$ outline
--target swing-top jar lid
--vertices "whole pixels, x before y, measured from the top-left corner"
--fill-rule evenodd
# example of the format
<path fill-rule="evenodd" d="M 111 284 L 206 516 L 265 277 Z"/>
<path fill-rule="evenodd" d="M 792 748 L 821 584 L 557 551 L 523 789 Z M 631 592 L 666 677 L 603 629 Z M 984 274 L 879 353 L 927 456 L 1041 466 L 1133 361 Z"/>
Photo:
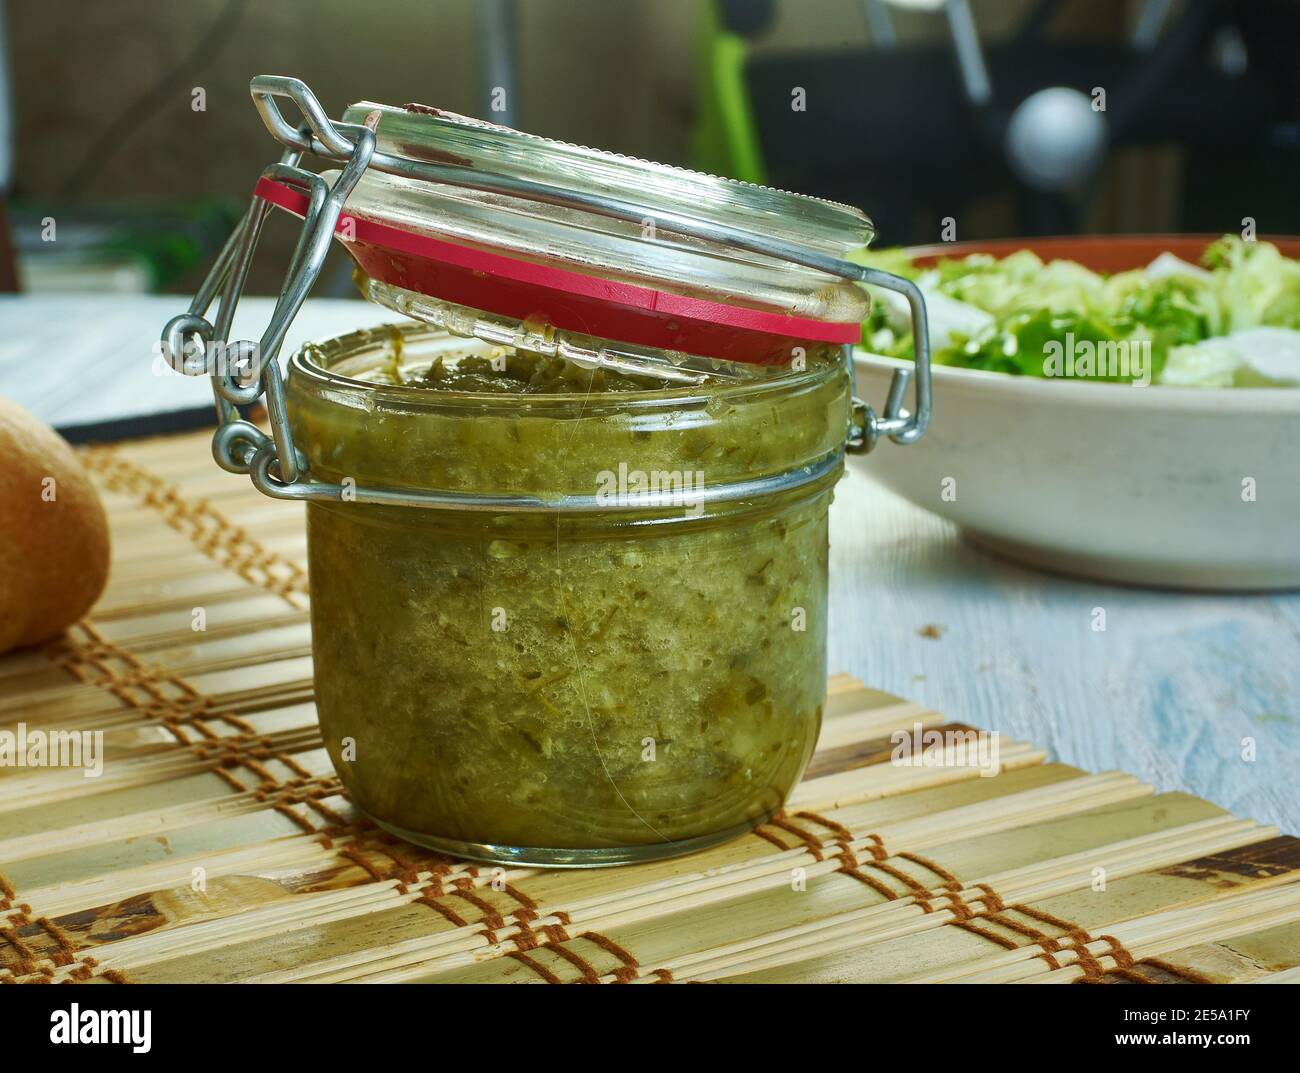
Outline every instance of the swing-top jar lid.
<path fill-rule="evenodd" d="M 583 192 L 617 197 L 646 206 L 648 215 L 658 209 L 766 234 L 834 254 L 864 246 L 874 237 L 874 226 L 862 210 L 833 201 L 561 141 L 420 104 L 399 107 L 361 101 L 347 107 L 343 121 L 367 125 L 376 132 L 376 151 L 425 162 L 479 167 L 503 175 Z"/>
<path fill-rule="evenodd" d="M 362 101 L 347 108 L 342 121 L 368 127 L 376 134 L 375 161 L 349 194 L 335 233 L 361 269 L 363 291 L 374 300 L 458 332 L 485 335 L 473 314 L 485 312 L 486 334 L 502 341 L 515 325 L 545 341 L 559 337 L 590 344 L 589 353 L 604 354 L 603 340 L 675 355 L 763 365 L 786 363 L 801 344 L 854 344 L 867 309 L 866 293 L 840 276 L 794 263 L 753 243 L 736 244 L 737 233 L 838 260 L 869 244 L 875 229 L 863 211 L 842 204 L 532 135 L 422 105 L 391 106 Z M 303 192 L 264 176 L 256 193 L 274 204 L 300 214 L 307 208 Z M 461 168 L 494 177 L 493 189 L 437 179 Z M 716 239 L 688 236 L 673 229 L 679 219 L 715 232 Z M 538 184 L 571 194 L 562 204 L 537 193 Z M 609 204 L 636 207 L 636 220 L 602 210 Z"/>
<path fill-rule="evenodd" d="M 535 497 L 435 491 L 404 486 L 335 484 L 312 477 L 306 457 L 295 445 L 279 356 L 287 331 L 321 272 L 333 235 L 345 243 L 372 285 L 408 299 L 412 314 L 486 340 L 504 324 L 532 350 L 561 336 L 594 340 L 593 361 L 625 349 L 675 369 L 703 362 L 750 370 L 747 379 L 767 379 L 763 365 L 795 364 L 799 342 L 852 343 L 868 306 L 862 283 L 900 294 L 910 303 L 915 366 L 895 371 L 881 416 L 855 397 L 844 449 L 864 453 L 884 435 L 901 444 L 915 442 L 925 433 L 933 406 L 925 296 L 914 282 L 845 256 L 867 244 L 873 229 L 864 214 L 845 206 L 551 141 L 424 108 L 358 104 L 336 125 L 306 84 L 292 77 L 259 74 L 250 84 L 253 101 L 268 130 L 286 151 L 262 172 L 249 207 L 186 311 L 170 318 L 161 332 L 162 353 L 178 372 L 211 374 L 219 421 L 212 452 L 223 469 L 249 474 L 259 490 L 282 499 L 482 510 L 551 510 L 555 504 Z M 230 340 L 231 324 L 267 214 L 267 202 L 297 213 L 305 220 L 271 316 L 259 339 Z M 238 408 L 265 396 L 272 433 L 240 418 Z M 718 486 L 719 503 L 756 494 L 750 481 Z M 299 165 L 306 154 L 342 167 L 319 175 Z M 484 305 L 458 304 L 455 288 L 473 289 Z M 198 348 L 222 361 L 195 366 L 187 359 Z M 564 510 L 605 509 L 598 496 Z M 302 121 L 290 122 L 280 102 L 296 105 Z M 441 294 L 404 287 L 427 282 L 445 289 Z"/>

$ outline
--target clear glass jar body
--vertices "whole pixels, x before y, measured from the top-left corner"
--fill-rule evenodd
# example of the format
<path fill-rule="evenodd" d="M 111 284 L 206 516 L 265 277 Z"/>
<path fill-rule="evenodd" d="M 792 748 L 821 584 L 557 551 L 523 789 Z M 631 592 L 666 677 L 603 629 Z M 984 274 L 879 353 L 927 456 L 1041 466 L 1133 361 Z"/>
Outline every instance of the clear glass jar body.
<path fill-rule="evenodd" d="M 296 439 L 316 477 L 338 483 L 545 497 L 611 492 L 610 509 L 593 513 L 469 511 L 379 506 L 349 502 L 309 504 L 308 523 L 317 704 L 325 743 L 354 802 L 381 825 L 412 841 L 471 857 L 552 865 L 594 865 L 669 856 L 726 839 L 767 819 L 781 804 L 808 762 L 819 732 L 826 681 L 827 514 L 849 417 L 849 378 L 837 348 L 810 346 L 807 368 L 748 383 L 606 394 L 506 397 L 373 383 L 395 362 L 422 362 L 447 351 L 483 352 L 484 345 L 415 325 L 398 331 L 360 332 L 294 356 L 288 384 Z M 726 502 L 693 502 L 689 489 L 788 474 L 818 474 L 791 487 Z M 655 475 L 678 475 L 681 505 L 646 511 L 619 497 Z"/>

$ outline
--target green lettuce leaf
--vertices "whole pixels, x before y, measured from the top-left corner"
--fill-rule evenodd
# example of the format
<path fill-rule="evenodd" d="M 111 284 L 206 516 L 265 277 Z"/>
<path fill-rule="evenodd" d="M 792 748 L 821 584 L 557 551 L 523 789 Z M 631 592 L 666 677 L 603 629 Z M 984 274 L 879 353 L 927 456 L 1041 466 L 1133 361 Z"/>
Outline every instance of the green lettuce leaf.
<path fill-rule="evenodd" d="M 935 363 L 1027 376 L 1062 376 L 1118 382 L 1159 382 L 1173 353 L 1178 359 L 1167 382 L 1219 386 L 1280 382 L 1244 369 L 1227 369 L 1227 351 L 1202 356 L 1187 349 L 1205 340 L 1260 325 L 1300 329 L 1300 262 L 1284 257 L 1272 244 L 1227 236 L 1209 245 L 1202 258 L 1206 272 L 1168 257 L 1158 273 L 1138 269 L 1105 277 L 1071 261 L 1059 260 L 1045 263 L 1026 249 L 1001 258 L 978 254 L 919 268 L 900 250 L 873 251 L 858 260 L 913 279 L 926 291 L 993 315 L 993 323 L 969 336 L 950 329 L 934 340 Z M 863 325 L 862 345 L 872 352 L 900 358 L 914 357 L 907 321 L 879 295 L 873 295 L 872 311 Z M 950 316 L 949 323 L 966 323 Z"/>

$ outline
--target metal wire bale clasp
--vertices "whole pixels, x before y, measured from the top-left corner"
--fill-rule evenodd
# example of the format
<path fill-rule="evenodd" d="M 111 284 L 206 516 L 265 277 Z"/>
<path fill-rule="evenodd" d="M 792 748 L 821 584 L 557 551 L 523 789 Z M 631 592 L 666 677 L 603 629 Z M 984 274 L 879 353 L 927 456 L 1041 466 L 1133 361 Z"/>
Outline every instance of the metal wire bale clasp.
<path fill-rule="evenodd" d="M 270 205 L 256 196 L 226 243 L 187 312 L 170 320 L 162 333 L 162 352 L 172 367 L 184 373 L 207 372 L 212 379 L 219 426 L 212 445 L 217 463 L 231 472 L 251 473 L 254 456 L 272 447 L 275 479 L 292 482 L 306 469 L 305 461 L 293 445 L 278 358 L 286 333 L 321 271 L 344 203 L 368 165 L 376 147 L 374 133 L 363 126 L 331 123 L 308 88 L 296 79 L 266 76 L 253 80 L 253 97 L 264 117 L 269 112 L 290 131 L 282 159 L 265 170 L 262 176 L 302 188 L 309 204 L 270 322 L 259 341 L 228 342 L 230 328 Z M 331 186 L 322 177 L 298 167 L 304 149 L 317 149 L 318 143 L 346 158 L 346 164 Z M 237 406 L 251 404 L 264 394 L 272 429 L 272 438 L 239 417 Z M 290 128 L 272 99 L 284 97 L 299 105 L 306 122 L 297 130 Z M 209 321 L 206 311 L 219 296 L 217 316 Z M 195 347 L 202 350 L 201 369 L 196 369 Z"/>
<path fill-rule="evenodd" d="M 342 486 L 311 478 L 306 458 L 296 449 L 288 416 L 279 353 L 289 327 L 320 273 L 346 201 L 366 169 L 427 181 L 535 200 L 636 223 L 644 217 L 644 207 L 602 195 L 582 193 L 457 165 L 434 164 L 376 152 L 375 132 L 364 126 L 330 120 L 313 92 L 297 78 L 262 75 L 249 83 L 253 101 L 269 132 L 286 148 L 282 158 L 262 173 L 265 178 L 297 187 L 308 197 L 302 227 L 269 324 L 259 341 L 227 340 L 270 204 L 255 195 L 187 311 L 169 320 L 162 333 L 163 355 L 173 368 L 189 375 L 210 374 L 218 418 L 212 453 L 218 465 L 231 472 L 249 474 L 256 488 L 277 499 L 340 501 Z M 932 409 L 929 341 L 924 296 L 912 281 L 756 234 L 674 213 L 658 213 L 661 226 L 685 236 L 724 244 L 902 294 L 909 303 L 914 334 L 915 370 L 895 371 L 882 416 L 855 396 L 844 449 L 857 454 L 871 450 L 882 435 L 902 445 L 917 441 L 927 429 Z M 469 510 L 599 510 L 605 504 L 595 496 L 566 496 L 552 502 L 524 496 L 482 496 L 469 493 L 350 487 L 347 498 L 359 502 Z M 272 435 L 241 418 L 238 408 L 265 396 Z M 332 183 L 298 166 L 305 152 L 343 166 Z M 750 481 L 711 487 L 709 498 L 721 501 L 755 494 Z M 301 125 L 292 125 L 280 110 L 280 100 L 290 101 L 302 115 Z M 909 383 L 913 385 L 913 407 L 904 409 Z M 852 347 L 845 347 L 845 361 L 853 373 Z M 216 317 L 208 319 L 208 308 L 219 299 Z M 787 476 L 799 484 L 807 473 Z"/>

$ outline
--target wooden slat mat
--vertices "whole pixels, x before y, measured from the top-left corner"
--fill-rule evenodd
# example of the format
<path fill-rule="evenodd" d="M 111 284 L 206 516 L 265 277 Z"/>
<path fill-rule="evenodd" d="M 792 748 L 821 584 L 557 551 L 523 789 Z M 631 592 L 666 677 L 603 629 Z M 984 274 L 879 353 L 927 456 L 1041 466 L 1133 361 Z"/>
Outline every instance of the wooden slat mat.
<path fill-rule="evenodd" d="M 562 871 L 470 865 L 401 843 L 360 819 L 341 790 L 320 739 L 313 709 L 302 508 L 268 500 L 210 463 L 205 433 L 90 450 L 87 457 L 110 507 L 114 539 L 113 577 L 96 611 L 60 642 L 0 659 L 0 730 L 103 731 L 105 766 L 97 779 L 74 768 L 0 768 L 0 981 L 371 981 L 659 982 L 664 981 L 913 981 L 1162 982 L 1295 979 L 1300 961 L 1300 842 L 1183 793 L 1160 794 L 1119 771 L 1093 775 L 1053 762 L 1032 745 L 1002 742 L 1000 775 L 982 778 L 972 766 L 897 767 L 889 761 L 893 730 L 947 725 L 941 716 L 841 677 L 833 678 L 820 748 L 783 817 L 725 846 L 684 859 L 617 869 Z"/>

